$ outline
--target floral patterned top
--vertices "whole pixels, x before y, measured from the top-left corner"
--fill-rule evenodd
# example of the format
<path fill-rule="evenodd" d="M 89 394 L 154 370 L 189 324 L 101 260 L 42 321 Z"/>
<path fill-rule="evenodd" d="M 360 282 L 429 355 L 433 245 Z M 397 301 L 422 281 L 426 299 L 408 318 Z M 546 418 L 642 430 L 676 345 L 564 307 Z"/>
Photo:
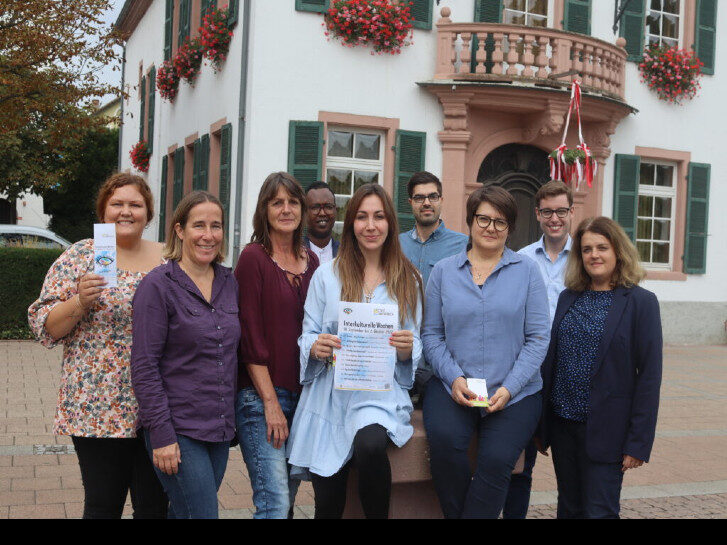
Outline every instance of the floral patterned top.
<path fill-rule="evenodd" d="M 54 307 L 76 295 L 78 282 L 84 274 L 93 272 L 93 239 L 86 239 L 73 244 L 56 261 L 48 271 L 38 300 L 28 308 L 29 324 L 43 346 L 51 348 L 60 343 L 63 347 L 63 359 L 60 389 L 53 430 L 55 435 L 104 438 L 132 438 L 136 436 L 138 406 L 132 387 L 130 373 L 130 352 L 132 337 L 132 300 L 139 283 L 146 273 L 118 270 L 118 287 L 106 289 L 92 307 L 69 334 L 55 342 L 45 328 L 47 317 Z"/>

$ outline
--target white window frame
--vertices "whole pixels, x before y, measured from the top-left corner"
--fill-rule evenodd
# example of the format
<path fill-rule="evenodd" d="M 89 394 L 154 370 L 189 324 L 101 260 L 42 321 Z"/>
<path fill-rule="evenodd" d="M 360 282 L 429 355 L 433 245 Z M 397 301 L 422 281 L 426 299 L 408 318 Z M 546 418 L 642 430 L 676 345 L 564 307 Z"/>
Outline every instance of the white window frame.
<path fill-rule="evenodd" d="M 645 268 L 653 270 L 672 270 L 674 261 L 675 238 L 676 226 L 677 193 L 677 180 L 678 164 L 673 162 L 642 159 L 641 164 L 645 164 L 659 166 L 667 166 L 672 168 L 672 185 L 668 187 L 652 185 L 643 185 L 639 182 L 638 191 L 638 197 L 645 196 L 652 197 L 671 198 L 671 207 L 669 237 L 669 258 L 668 263 L 656 263 L 648 261 L 641 261 Z M 667 242 L 665 241 L 656 241 L 653 237 L 653 229 L 651 239 L 638 239 L 638 222 L 639 218 L 647 218 L 639 215 L 637 210 L 637 227 L 635 235 L 636 244 L 640 241 L 652 243 L 655 242 Z M 648 218 L 653 224 L 654 220 L 653 214 Z"/>
<path fill-rule="evenodd" d="M 377 160 L 350 158 L 328 155 L 328 142 L 326 142 L 325 174 L 324 179 L 328 183 L 328 170 L 333 169 L 357 170 L 364 171 L 374 171 L 378 173 L 378 184 L 383 186 L 384 178 L 386 139 L 386 132 L 381 130 L 362 127 L 334 125 L 329 124 L 327 127 L 327 132 L 348 132 L 356 134 L 374 135 L 379 137 L 380 141 L 379 152 L 379 159 Z M 336 204 L 339 209 L 346 206 L 348 201 L 353 194 L 353 186 L 352 192 L 347 195 L 335 193 Z M 334 225 L 334 231 L 339 234 L 342 232 L 343 225 L 343 221 L 336 221 Z M 353 154 L 355 155 L 355 135 Z M 356 181 L 352 178 L 352 184 Z"/>
<path fill-rule="evenodd" d="M 684 32 L 685 4 L 685 0 L 679 0 L 679 13 L 678 15 L 679 19 L 678 30 L 677 47 L 683 48 Z M 649 14 L 652 10 L 647 2 L 644 17 L 644 35 L 645 47 L 649 47 L 649 37 L 654 35 L 650 33 L 646 23 Z M 659 43 L 661 44 L 664 37 L 660 34 L 659 37 Z M 665 12 L 659 10 L 655 10 L 663 15 Z"/>
<path fill-rule="evenodd" d="M 554 7 L 554 0 L 547 0 L 548 2 L 546 24 L 545 28 L 553 28 L 553 22 L 555 18 Z M 505 15 L 507 11 L 513 11 L 518 13 L 525 13 L 527 22 L 527 16 L 529 12 L 527 10 L 527 0 L 526 1 L 526 8 L 525 12 L 521 12 L 520 10 L 514 10 L 506 7 L 504 0 L 503 3 L 503 8 L 502 17 L 503 23 L 505 20 Z M 542 28 L 540 27 L 530 27 L 533 28 Z"/>

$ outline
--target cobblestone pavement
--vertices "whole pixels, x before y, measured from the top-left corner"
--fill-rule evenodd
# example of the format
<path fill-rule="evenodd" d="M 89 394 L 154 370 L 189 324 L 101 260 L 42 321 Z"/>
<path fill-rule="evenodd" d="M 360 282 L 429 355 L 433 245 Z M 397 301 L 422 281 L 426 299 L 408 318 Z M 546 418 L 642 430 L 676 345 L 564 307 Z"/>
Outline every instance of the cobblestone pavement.
<path fill-rule="evenodd" d="M 622 512 L 623 518 L 727 518 L 727 356 L 727 346 L 673 347 L 665 348 L 665 368 L 657 436 L 651 462 L 642 468 L 628 472 L 624 481 Z M 0 518 L 76 518 L 82 514 L 83 491 L 77 461 L 68 437 L 54 437 L 51 433 L 60 370 L 61 350 L 57 348 L 49 351 L 34 342 L 16 341 L 0 341 Z M 231 450 L 229 465 L 219 495 L 222 518 L 248 518 L 252 516 L 251 488 L 239 450 Z M 555 517 L 556 487 L 550 459 L 540 457 L 535 467 L 530 518 L 551 518 Z M 296 502 L 296 518 L 311 518 L 313 511 L 313 492 L 309 483 L 302 483 Z M 127 504 L 126 515 L 131 512 Z"/>

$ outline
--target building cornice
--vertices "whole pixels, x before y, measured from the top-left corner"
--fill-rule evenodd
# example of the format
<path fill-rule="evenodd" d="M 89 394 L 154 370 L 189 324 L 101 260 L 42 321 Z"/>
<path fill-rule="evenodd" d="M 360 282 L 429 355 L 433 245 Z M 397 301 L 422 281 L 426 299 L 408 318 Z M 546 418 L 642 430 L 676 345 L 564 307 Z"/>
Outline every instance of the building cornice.
<path fill-rule="evenodd" d="M 126 1 L 114 25 L 114 27 L 122 33 L 125 41 L 131 35 L 151 4 L 153 0 L 126 0 Z"/>

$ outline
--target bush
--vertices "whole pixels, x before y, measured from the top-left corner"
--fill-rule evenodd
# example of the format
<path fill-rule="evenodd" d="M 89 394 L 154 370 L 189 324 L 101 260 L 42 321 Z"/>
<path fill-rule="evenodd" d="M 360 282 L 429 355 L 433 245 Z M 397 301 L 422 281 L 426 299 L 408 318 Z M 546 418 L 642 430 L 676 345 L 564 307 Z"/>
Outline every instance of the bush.
<path fill-rule="evenodd" d="M 28 326 L 27 310 L 31 303 L 37 299 L 47 272 L 53 263 L 63 251 L 54 249 L 0 248 L 0 299 L 2 306 L 0 313 L 0 339 L 28 339 L 33 337 Z"/>

